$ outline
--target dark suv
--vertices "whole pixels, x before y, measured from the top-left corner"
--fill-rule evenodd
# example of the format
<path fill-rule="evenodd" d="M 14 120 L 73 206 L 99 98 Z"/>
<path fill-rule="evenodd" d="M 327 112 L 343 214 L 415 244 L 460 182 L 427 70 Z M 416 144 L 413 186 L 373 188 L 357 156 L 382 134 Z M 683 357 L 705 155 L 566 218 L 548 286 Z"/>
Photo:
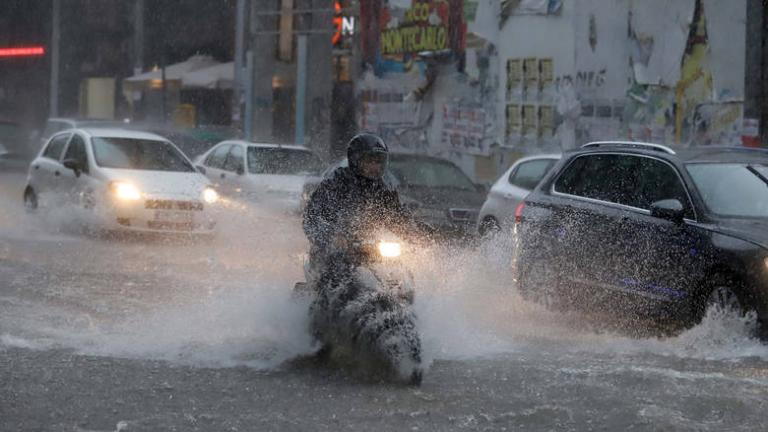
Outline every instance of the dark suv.
<path fill-rule="evenodd" d="M 768 314 L 768 151 L 736 147 L 704 147 L 675 151 L 662 145 L 622 142 L 595 142 L 566 154 L 515 212 L 520 239 L 517 263 L 519 287 L 524 297 L 541 301 L 558 308 L 576 307 L 621 318 L 646 319 L 678 328 L 693 325 L 701 319 L 707 306 L 714 304 L 757 313 L 761 335 L 765 337 Z"/>

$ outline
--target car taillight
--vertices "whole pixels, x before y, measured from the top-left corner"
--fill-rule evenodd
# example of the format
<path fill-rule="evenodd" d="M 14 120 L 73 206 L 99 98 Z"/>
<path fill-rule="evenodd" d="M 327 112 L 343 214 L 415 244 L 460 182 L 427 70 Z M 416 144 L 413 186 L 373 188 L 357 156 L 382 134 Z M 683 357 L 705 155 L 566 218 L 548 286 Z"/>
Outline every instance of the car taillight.
<path fill-rule="evenodd" d="M 514 213 L 515 217 L 515 223 L 518 224 L 522 223 L 523 209 L 524 211 L 525 204 L 524 202 L 520 202 L 517 206 Z"/>

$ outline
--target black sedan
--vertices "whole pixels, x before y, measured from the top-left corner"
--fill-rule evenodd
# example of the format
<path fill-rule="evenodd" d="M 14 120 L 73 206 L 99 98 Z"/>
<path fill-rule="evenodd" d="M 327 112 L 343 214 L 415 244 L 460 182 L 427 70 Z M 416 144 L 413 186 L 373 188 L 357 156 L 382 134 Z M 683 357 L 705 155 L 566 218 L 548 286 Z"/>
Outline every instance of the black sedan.
<path fill-rule="evenodd" d="M 765 337 L 768 317 L 768 152 L 737 147 L 725 148 L 705 147 L 676 151 L 662 145 L 618 142 L 587 143 L 582 149 L 568 153 L 517 209 L 516 218 L 520 238 L 517 265 L 519 287 L 523 295 L 559 308 L 572 307 L 622 318 L 640 318 L 671 325 L 666 328 L 684 328 L 700 321 L 708 307 L 715 305 L 757 315 L 760 333 Z"/>

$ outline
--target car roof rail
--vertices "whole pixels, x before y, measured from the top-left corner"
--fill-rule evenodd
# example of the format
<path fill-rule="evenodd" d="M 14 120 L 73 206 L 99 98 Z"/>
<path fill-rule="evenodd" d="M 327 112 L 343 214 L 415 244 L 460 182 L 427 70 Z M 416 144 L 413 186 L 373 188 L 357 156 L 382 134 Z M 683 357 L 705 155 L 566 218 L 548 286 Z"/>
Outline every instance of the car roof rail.
<path fill-rule="evenodd" d="M 674 155 L 676 152 L 670 148 L 663 145 L 650 143 L 629 141 L 600 141 L 596 142 L 591 142 L 583 145 L 580 147 L 585 149 L 594 148 L 614 146 L 619 147 L 632 147 L 640 149 L 654 150 Z"/>

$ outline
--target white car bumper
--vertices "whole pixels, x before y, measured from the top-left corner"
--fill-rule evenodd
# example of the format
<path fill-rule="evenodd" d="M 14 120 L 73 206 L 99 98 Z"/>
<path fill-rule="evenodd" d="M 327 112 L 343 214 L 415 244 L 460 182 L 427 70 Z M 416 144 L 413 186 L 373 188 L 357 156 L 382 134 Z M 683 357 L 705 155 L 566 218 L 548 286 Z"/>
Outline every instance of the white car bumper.
<path fill-rule="evenodd" d="M 149 232 L 182 233 L 209 233 L 214 230 L 216 223 L 210 210 L 205 203 L 199 200 L 193 200 L 186 197 L 143 197 L 142 199 L 126 202 L 116 202 L 106 207 L 105 216 L 110 228 L 122 230 Z"/>

